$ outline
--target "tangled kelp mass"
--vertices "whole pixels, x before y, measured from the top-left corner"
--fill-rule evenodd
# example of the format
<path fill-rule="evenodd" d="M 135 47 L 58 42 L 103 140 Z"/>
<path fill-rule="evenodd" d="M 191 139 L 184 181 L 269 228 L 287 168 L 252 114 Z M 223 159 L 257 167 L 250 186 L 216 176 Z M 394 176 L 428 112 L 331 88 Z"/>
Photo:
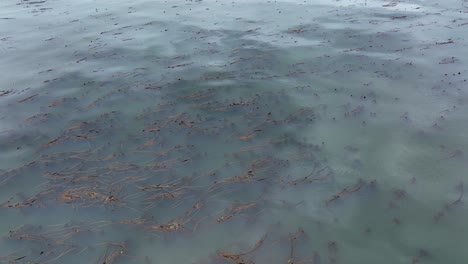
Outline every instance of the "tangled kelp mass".
<path fill-rule="evenodd" d="M 468 258 L 464 245 L 468 242 L 466 221 L 468 213 L 465 201 L 467 139 L 467 50 L 468 4 L 460 1 L 398 1 L 392 2 L 370 1 L 115 1 L 101 3 L 85 0 L 74 3 L 52 0 L 41 1 L 7 0 L 0 2 L 1 61 L 0 104 L 0 263 L 309 263 L 461 263 Z"/>

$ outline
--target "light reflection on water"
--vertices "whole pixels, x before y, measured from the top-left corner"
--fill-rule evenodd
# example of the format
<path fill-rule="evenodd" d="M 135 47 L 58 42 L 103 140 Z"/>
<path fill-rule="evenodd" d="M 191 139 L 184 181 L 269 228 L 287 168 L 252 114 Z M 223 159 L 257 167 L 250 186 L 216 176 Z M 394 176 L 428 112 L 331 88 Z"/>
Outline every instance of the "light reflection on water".
<path fill-rule="evenodd" d="M 467 144 L 466 71 L 466 6 L 459 2 L 301 1 L 173 1 L 169 2 L 135 1 L 115 1 L 111 3 L 7 0 L 0 4 L 1 59 L 0 100 L 0 212 L 0 263 L 458 263 L 468 258 L 464 250 L 467 212 L 464 200 Z"/>

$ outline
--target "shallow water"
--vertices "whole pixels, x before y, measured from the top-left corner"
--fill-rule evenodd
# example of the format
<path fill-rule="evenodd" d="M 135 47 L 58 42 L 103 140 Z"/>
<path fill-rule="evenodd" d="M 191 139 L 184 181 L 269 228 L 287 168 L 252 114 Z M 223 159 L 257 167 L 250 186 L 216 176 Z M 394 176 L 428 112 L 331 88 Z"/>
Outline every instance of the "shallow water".
<path fill-rule="evenodd" d="M 0 2 L 0 219 L 0 263 L 415 263 L 463 263 L 467 258 L 468 209 L 465 200 L 468 142 L 467 45 L 468 3 L 460 1 L 263 1 L 112 1 L 4 0 Z"/>

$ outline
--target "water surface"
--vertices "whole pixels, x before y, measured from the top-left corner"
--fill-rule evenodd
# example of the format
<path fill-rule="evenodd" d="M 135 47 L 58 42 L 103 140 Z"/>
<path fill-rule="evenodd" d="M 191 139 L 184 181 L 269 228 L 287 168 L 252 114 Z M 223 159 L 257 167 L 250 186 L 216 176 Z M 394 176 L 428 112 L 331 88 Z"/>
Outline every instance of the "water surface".
<path fill-rule="evenodd" d="M 468 4 L 460 1 L 258 1 L 111 1 L 5 0 L 0 3 L 0 236 L 0 263 L 361 263 L 463 263 L 468 257 L 465 193 L 468 145 L 467 42 Z"/>

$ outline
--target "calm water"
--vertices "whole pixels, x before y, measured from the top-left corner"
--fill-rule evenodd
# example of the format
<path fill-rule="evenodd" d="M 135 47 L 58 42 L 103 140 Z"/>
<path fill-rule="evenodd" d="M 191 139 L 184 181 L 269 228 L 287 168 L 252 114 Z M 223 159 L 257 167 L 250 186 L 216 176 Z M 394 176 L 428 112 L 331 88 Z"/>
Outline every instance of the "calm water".
<path fill-rule="evenodd" d="M 464 196 L 468 181 L 468 2 L 407 0 L 391 2 L 357 0 L 327 1 L 199 0 L 187 1 L 1 0 L 0 13 L 0 263 L 344 263 L 465 263 L 468 258 L 468 210 Z"/>

